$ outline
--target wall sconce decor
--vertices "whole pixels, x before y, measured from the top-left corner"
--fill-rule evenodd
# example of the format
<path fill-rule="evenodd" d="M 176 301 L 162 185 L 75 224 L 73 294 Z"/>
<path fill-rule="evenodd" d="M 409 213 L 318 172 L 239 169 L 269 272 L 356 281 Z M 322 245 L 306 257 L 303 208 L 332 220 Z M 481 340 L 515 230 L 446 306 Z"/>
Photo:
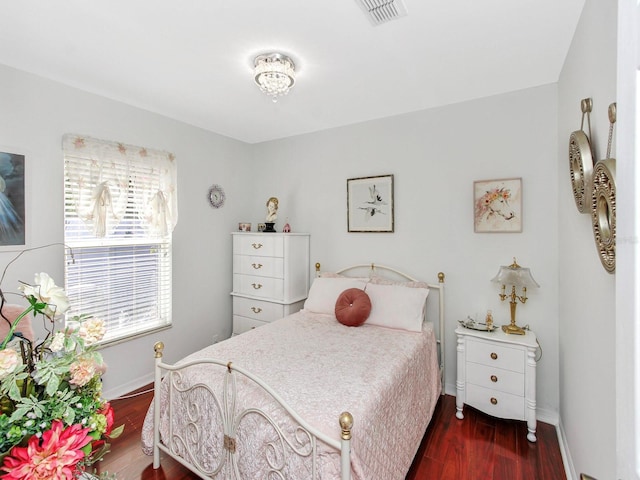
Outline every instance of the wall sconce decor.
<path fill-rule="evenodd" d="M 590 195 L 592 188 L 592 180 L 594 164 L 593 159 L 592 148 L 590 143 L 591 133 L 590 116 L 593 106 L 593 102 L 591 98 L 586 98 L 581 100 L 582 120 L 580 130 L 572 132 L 570 136 L 569 147 L 569 162 L 572 188 L 577 209 L 581 213 L 590 213 Z M 588 127 L 588 137 L 584 130 L 584 122 L 586 116 Z"/>
<path fill-rule="evenodd" d="M 616 120 L 616 103 L 611 103 L 608 110 L 610 125 L 606 158 L 597 162 L 594 170 L 592 194 L 591 195 L 592 223 L 594 238 L 599 257 L 603 266 L 608 273 L 614 273 L 616 265 L 615 259 L 616 255 L 616 159 L 611 157 L 611 150 L 614 127 Z"/>
<path fill-rule="evenodd" d="M 616 159 L 611 157 L 612 142 L 617 109 L 616 103 L 609 104 L 608 112 L 610 124 L 606 158 L 594 163 L 595 155 L 590 141 L 591 133 L 590 116 L 593 106 L 592 98 L 581 99 L 582 121 L 580 129 L 571 133 L 569 144 L 569 161 L 572 189 L 577 208 L 580 213 L 590 213 L 594 239 L 600 260 L 606 271 L 611 274 L 615 273 L 616 235 Z M 588 128 L 588 136 L 583 130 L 586 117 Z"/>
<path fill-rule="evenodd" d="M 501 266 L 497 275 L 491 281 L 497 283 L 502 284 L 502 291 L 499 295 L 501 302 L 508 298 L 510 301 L 510 324 L 502 326 L 503 331 L 508 334 L 514 334 L 525 335 L 525 330 L 517 325 L 515 320 L 517 303 L 519 301 L 524 304 L 528 298 L 526 297 L 527 288 L 539 288 L 539 286 L 532 276 L 529 268 L 524 268 L 517 264 L 515 257 L 513 263 L 508 266 Z M 522 295 L 516 294 L 516 288 L 522 288 Z M 507 285 L 511 285 L 511 293 L 507 294 L 506 289 Z"/>

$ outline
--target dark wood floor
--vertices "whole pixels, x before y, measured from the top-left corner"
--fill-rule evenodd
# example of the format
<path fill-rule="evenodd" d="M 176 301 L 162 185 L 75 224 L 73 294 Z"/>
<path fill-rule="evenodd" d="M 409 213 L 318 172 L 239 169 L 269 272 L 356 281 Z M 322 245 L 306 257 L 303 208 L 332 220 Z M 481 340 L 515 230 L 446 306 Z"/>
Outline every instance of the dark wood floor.
<path fill-rule="evenodd" d="M 566 480 L 555 428 L 551 425 L 538 422 L 537 443 L 533 444 L 526 440 L 526 423 L 495 419 L 465 406 L 465 420 L 455 419 L 455 396 L 442 396 L 406 480 L 435 479 L 450 480 Z M 138 396 L 113 402 L 116 416 L 116 425 L 125 424 L 125 430 L 121 437 L 113 441 L 111 451 L 99 466 L 99 471 L 115 473 L 120 480 L 194 480 L 198 477 L 162 453 L 160 470 L 153 470 L 151 457 L 143 455 L 140 445 L 140 432 L 145 413 L 152 399 L 152 393 L 146 393 Z"/>

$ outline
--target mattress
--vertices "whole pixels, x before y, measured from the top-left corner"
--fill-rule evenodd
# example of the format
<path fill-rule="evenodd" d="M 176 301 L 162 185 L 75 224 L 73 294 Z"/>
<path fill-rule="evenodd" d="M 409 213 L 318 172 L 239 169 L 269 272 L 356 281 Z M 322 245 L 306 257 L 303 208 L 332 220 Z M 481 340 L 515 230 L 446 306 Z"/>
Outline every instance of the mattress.
<path fill-rule="evenodd" d="M 353 416 L 351 455 L 352 477 L 356 480 L 385 479 L 404 479 L 430 420 L 440 393 L 440 384 L 436 340 L 432 324 L 425 322 L 421 332 L 411 332 L 365 324 L 359 327 L 349 327 L 339 324 L 333 315 L 314 314 L 304 310 L 259 328 L 203 349 L 185 358 L 182 362 L 213 358 L 238 365 L 258 376 L 279 394 L 283 400 L 311 425 L 333 438 L 339 439 L 340 431 L 338 419 L 342 411 L 349 411 Z M 222 433 L 216 430 L 215 425 L 220 423 L 218 409 L 206 404 L 204 398 L 196 397 L 176 407 L 182 416 L 193 416 L 196 409 L 198 434 L 205 436 L 198 441 L 205 460 L 197 460 L 210 469 L 219 459 L 218 447 L 223 441 Z M 319 479 L 340 479 L 340 452 L 327 446 L 319 446 Z M 219 391 L 222 387 L 222 374 L 212 374 L 211 365 L 198 365 L 187 370 L 179 381 L 186 385 L 202 382 Z M 247 423 L 236 435 L 246 443 L 245 451 L 257 451 L 265 440 L 260 438 L 268 428 L 256 421 Z M 246 385 L 238 381 L 238 389 L 244 396 L 237 406 L 238 411 L 257 404 L 278 419 L 283 415 L 270 407 L 268 395 L 244 390 Z M 175 420 L 170 426 L 166 412 L 167 393 L 165 388 L 161 391 L 162 411 L 160 426 L 161 438 L 166 439 L 183 428 L 185 436 L 195 435 Z M 146 454 L 152 454 L 153 438 L 153 404 L 145 419 L 142 434 L 143 449 Z M 310 464 L 302 465 L 295 463 L 285 469 L 285 478 L 311 479 Z M 263 466 L 242 464 L 242 456 L 238 456 L 242 478 L 253 478 Z"/>

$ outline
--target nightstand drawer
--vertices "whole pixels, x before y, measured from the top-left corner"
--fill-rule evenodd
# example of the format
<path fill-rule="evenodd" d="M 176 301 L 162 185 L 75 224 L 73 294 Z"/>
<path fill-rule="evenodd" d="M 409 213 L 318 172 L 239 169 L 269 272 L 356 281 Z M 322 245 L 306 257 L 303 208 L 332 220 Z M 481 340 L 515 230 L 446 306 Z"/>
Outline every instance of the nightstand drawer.
<path fill-rule="evenodd" d="M 263 326 L 268 324 L 270 322 L 264 322 L 257 320 L 237 315 L 233 315 L 233 334 L 238 335 L 245 332 L 258 327 Z"/>
<path fill-rule="evenodd" d="M 284 257 L 284 240 L 282 236 L 256 235 L 234 235 L 233 240 L 233 250 L 235 254 L 243 255 L 280 257 Z"/>
<path fill-rule="evenodd" d="M 467 382 L 489 389 L 494 389 L 503 392 L 519 396 L 524 396 L 524 374 L 508 370 L 501 369 L 491 366 L 468 362 L 466 366 L 466 378 Z"/>
<path fill-rule="evenodd" d="M 235 274 L 233 276 L 233 289 L 235 293 L 245 294 L 251 296 L 281 300 L 283 297 L 284 283 L 283 279 Z"/>
<path fill-rule="evenodd" d="M 284 317 L 284 305 L 280 304 L 248 298 L 233 296 L 233 314 L 265 322 L 269 322 Z"/>
<path fill-rule="evenodd" d="M 521 373 L 524 373 L 525 363 L 525 352 L 520 348 L 512 348 L 495 343 L 491 343 L 469 339 L 467 342 L 467 361 L 496 367 Z"/>
<path fill-rule="evenodd" d="M 243 255 L 233 255 L 233 272 L 239 274 L 260 276 L 263 277 L 267 277 L 284 278 L 284 259 L 281 257 L 267 257 Z"/>
<path fill-rule="evenodd" d="M 465 403 L 478 409 L 490 415 L 506 419 L 525 420 L 525 401 L 524 397 L 509 394 L 471 384 L 466 384 L 466 396 Z"/>

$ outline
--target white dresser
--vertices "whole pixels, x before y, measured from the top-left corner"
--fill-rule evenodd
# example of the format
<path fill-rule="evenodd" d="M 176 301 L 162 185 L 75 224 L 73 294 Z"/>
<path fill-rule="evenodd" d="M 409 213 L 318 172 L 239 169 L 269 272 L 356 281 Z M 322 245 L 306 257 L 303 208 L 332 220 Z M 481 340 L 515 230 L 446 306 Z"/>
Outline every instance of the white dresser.
<path fill-rule="evenodd" d="M 308 294 L 310 278 L 309 234 L 293 233 L 261 233 L 237 232 L 233 235 L 233 324 L 233 335 L 239 334 L 300 310 Z"/>
<path fill-rule="evenodd" d="M 466 404 L 493 416 L 507 419 L 526 420 L 528 429 L 527 439 L 532 442 L 536 442 L 536 352 L 538 348 L 535 334 L 528 330 L 525 335 L 507 335 L 499 328 L 491 333 L 459 327 L 456 329 L 457 345 L 456 417 L 463 420 L 463 406 Z"/>

